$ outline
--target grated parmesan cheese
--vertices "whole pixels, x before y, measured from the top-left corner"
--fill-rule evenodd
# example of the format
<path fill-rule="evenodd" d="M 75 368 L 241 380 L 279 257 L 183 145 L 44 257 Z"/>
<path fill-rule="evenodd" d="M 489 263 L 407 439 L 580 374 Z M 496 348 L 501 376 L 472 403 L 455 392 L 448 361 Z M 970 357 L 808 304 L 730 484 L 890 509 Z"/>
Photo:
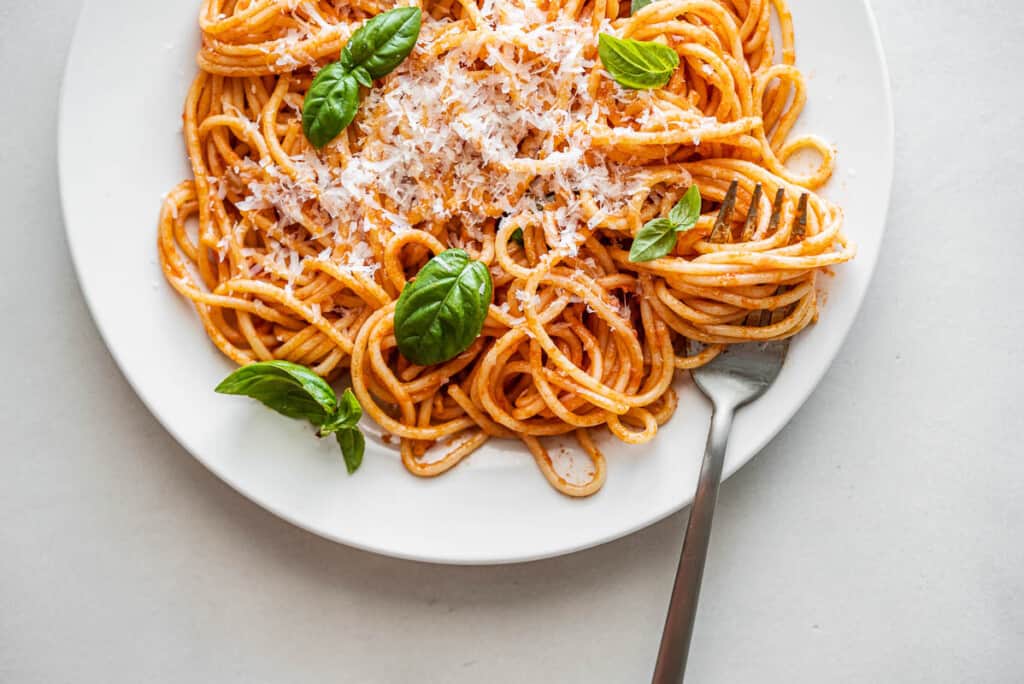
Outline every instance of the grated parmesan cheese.
<path fill-rule="evenodd" d="M 602 119 L 602 105 L 589 94 L 588 77 L 596 62 L 584 54 L 585 45 L 595 45 L 597 31 L 612 31 L 607 19 L 597 28 L 567 18 L 551 20 L 535 3 L 510 0 L 484 0 L 478 10 L 485 21 L 446 53 L 428 54 L 428 46 L 451 29 L 452 21 L 424 15 L 421 36 L 411 56 L 363 97 L 358 122 L 361 143 L 356 150 L 341 147 L 342 166 L 329 166 L 317 152 L 290 158 L 294 173 L 287 173 L 267 158 L 242 162 L 244 197 L 234 204 L 243 213 L 274 209 L 277 233 L 293 225 L 322 225 L 324 235 L 342 250 L 324 249 L 316 258 L 327 259 L 338 253 L 339 268 L 371 276 L 379 267 L 361 234 L 373 230 L 402 234 L 426 221 L 449 221 L 453 234 L 480 240 L 482 222 L 505 215 L 526 214 L 551 224 L 545 230 L 550 245 L 576 256 L 587 231 L 621 210 L 643 183 L 628 167 L 594 153 L 586 129 Z M 266 45 L 281 67 L 298 66 L 301 43 L 327 24 L 311 1 L 289 0 L 287 7 L 301 27 Z M 293 278 L 302 274 L 302 264 L 288 246 L 276 244 L 269 259 Z M 667 127 L 668 123 L 651 92 L 622 96 L 648 98 L 642 125 Z M 468 67 L 479 59 L 490 67 L 487 71 Z M 346 143 L 338 141 L 328 146 L 327 154 Z M 540 207 L 552 207 L 548 218 Z"/>
<path fill-rule="evenodd" d="M 541 304 L 540 296 L 535 293 L 531 296 L 522 290 L 517 290 L 515 293 L 515 297 L 519 302 L 533 306 L 534 308 L 538 308 Z"/>

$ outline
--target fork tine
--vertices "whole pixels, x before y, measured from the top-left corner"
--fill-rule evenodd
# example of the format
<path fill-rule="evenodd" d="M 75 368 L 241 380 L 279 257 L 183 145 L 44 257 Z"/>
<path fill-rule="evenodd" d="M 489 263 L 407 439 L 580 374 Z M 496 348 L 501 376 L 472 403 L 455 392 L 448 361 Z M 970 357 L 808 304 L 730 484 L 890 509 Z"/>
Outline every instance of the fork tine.
<path fill-rule="evenodd" d="M 769 320 L 765 324 L 771 324 L 779 322 L 789 316 L 795 308 L 793 304 L 788 304 L 770 312 Z M 779 286 L 776 291 L 777 295 L 785 292 L 789 289 Z"/>
<path fill-rule="evenodd" d="M 745 318 L 745 324 L 751 327 L 763 327 L 771 323 L 774 314 L 774 310 L 766 308 L 764 309 L 751 310 Z M 783 291 L 782 286 L 777 286 L 770 296 L 775 296 Z"/>
<path fill-rule="evenodd" d="M 780 222 L 785 194 L 784 189 L 780 187 L 777 191 L 773 204 L 772 213 L 767 234 L 770 235 L 774 234 L 777 230 Z"/>
<path fill-rule="evenodd" d="M 765 325 L 764 320 L 765 314 L 770 314 L 769 310 L 757 309 L 759 310 L 753 310 L 748 313 L 744 319 L 743 324 L 749 327 L 761 327 Z"/>
<path fill-rule="evenodd" d="M 758 183 L 755 187 L 744 225 L 740 240 L 742 242 L 747 242 L 752 239 L 759 215 L 759 205 L 763 192 L 762 184 Z"/>
<path fill-rule="evenodd" d="M 774 309 L 762 309 L 751 312 L 748 316 L 747 321 L 749 325 L 757 327 L 763 327 L 776 322 L 789 315 L 792 309 L 792 305 Z M 777 296 L 786 290 L 783 286 L 776 287 L 771 296 Z"/>
<path fill-rule="evenodd" d="M 806 229 L 808 214 L 808 193 L 801 194 L 798 204 L 798 208 L 793 231 L 790 240 L 790 244 L 802 241 L 806 234 Z"/>
<path fill-rule="evenodd" d="M 738 189 L 738 181 L 732 181 L 724 198 L 710 237 L 711 242 L 721 243 L 726 242 L 728 237 L 731 237 L 731 228 L 727 225 L 733 211 Z"/>

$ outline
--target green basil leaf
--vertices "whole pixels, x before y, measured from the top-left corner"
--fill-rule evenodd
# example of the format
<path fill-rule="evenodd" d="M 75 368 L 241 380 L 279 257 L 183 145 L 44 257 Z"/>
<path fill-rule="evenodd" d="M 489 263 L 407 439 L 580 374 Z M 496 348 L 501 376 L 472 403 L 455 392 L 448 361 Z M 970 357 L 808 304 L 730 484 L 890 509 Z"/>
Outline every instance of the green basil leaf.
<path fill-rule="evenodd" d="M 316 75 L 305 97 L 302 116 L 303 130 L 307 139 L 317 148 L 323 147 L 336 137 L 353 120 L 359 106 L 359 88 L 357 79 L 338 61 L 325 67 Z"/>
<path fill-rule="evenodd" d="M 377 15 L 368 21 L 354 33 L 346 45 L 341 56 L 341 63 L 349 70 L 362 67 L 373 79 L 382 78 L 392 71 L 411 53 L 419 34 L 421 26 L 421 11 L 419 7 L 400 7 Z"/>
<path fill-rule="evenodd" d="M 656 218 L 646 223 L 637 234 L 633 241 L 629 256 L 629 261 L 635 263 L 645 262 L 662 257 L 671 252 L 677 242 L 677 234 L 673 222 L 666 218 Z"/>
<path fill-rule="evenodd" d="M 653 2 L 655 0 L 632 0 L 631 4 L 630 15 L 635 15 L 639 11 Z"/>
<path fill-rule="evenodd" d="M 236 370 L 217 386 L 216 391 L 225 394 L 245 395 L 256 399 L 287 417 L 306 419 L 319 427 L 319 436 L 335 433 L 348 473 L 353 473 L 361 464 L 365 449 L 365 440 L 357 425 L 362 415 L 361 406 L 351 389 L 346 389 L 339 401 L 330 385 L 308 367 L 285 361 L 257 362 Z"/>
<path fill-rule="evenodd" d="M 674 249 L 679 234 L 692 229 L 700 218 L 701 204 L 701 197 L 698 186 L 694 183 L 670 211 L 668 218 L 657 218 L 647 222 L 635 236 L 630 252 L 629 260 L 634 263 L 644 262 L 665 256 Z"/>
<path fill-rule="evenodd" d="M 348 472 L 351 476 L 360 466 L 363 459 L 365 448 L 365 439 L 359 428 L 348 428 L 337 431 L 336 435 L 336 439 L 341 449 L 343 458 Z"/>
<path fill-rule="evenodd" d="M 509 239 L 513 242 L 515 242 L 521 246 L 525 245 L 523 232 L 521 228 L 516 228 L 511 234 Z"/>
<path fill-rule="evenodd" d="M 635 89 L 649 89 L 658 88 L 667 84 L 679 63 L 679 57 L 675 51 L 660 43 L 618 38 L 605 33 L 600 33 L 598 51 L 600 59 L 604 67 L 620 85 Z"/>
<path fill-rule="evenodd" d="M 341 430 L 356 427 L 362 416 L 362 408 L 350 387 L 343 393 L 339 399 L 336 413 L 320 427 L 319 436 L 324 436 L 331 433 L 335 433 Z"/>
<path fill-rule="evenodd" d="M 239 368 L 220 383 L 215 389 L 217 393 L 247 396 L 258 400 L 281 414 L 293 418 L 306 419 L 319 426 L 326 422 L 337 411 L 338 403 L 334 392 L 330 385 L 314 372 L 305 366 L 285 361 L 269 361 L 255 363 Z"/>
<path fill-rule="evenodd" d="M 675 226 L 677 233 L 691 229 L 697 222 L 700 217 L 701 207 L 701 195 L 698 187 L 694 182 L 684 195 L 670 211 L 668 217 Z"/>
<path fill-rule="evenodd" d="M 362 418 L 362 409 L 355 395 L 351 389 L 347 388 L 343 393 L 339 401 L 338 415 L 345 414 L 354 426 Z"/>
<path fill-rule="evenodd" d="M 355 66 L 350 72 L 357 82 L 361 85 L 368 88 L 372 87 L 372 78 L 367 70 L 361 66 Z"/>
<path fill-rule="evenodd" d="M 493 294 L 493 283 L 487 266 L 482 262 L 471 260 L 466 252 L 460 249 L 449 249 L 432 258 L 419 272 L 416 279 L 403 289 L 395 308 L 394 327 L 398 347 L 403 356 L 418 365 L 431 365 L 450 360 L 468 348 L 481 332 Z"/>

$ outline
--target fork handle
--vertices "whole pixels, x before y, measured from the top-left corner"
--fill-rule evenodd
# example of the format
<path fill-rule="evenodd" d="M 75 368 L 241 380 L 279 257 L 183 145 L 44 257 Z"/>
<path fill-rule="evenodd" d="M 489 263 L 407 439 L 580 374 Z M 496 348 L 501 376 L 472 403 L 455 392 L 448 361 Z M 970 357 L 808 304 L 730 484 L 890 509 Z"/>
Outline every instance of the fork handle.
<path fill-rule="evenodd" d="M 680 684 L 683 680 L 689 647 L 693 630 L 702 578 L 710 537 L 713 515 L 717 499 L 729 433 L 736 407 L 715 405 L 699 480 L 687 524 L 686 532 L 653 677 L 652 684 Z"/>

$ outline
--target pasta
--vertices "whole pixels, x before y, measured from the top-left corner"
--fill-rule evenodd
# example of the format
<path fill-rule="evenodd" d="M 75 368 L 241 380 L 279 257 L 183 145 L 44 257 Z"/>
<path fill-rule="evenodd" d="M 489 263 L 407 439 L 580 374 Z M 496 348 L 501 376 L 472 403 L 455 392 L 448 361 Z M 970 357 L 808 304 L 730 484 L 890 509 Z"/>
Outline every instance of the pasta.
<path fill-rule="evenodd" d="M 817 316 L 816 276 L 825 268 L 852 259 L 856 249 L 843 233 L 841 210 L 816 193 L 832 174 L 836 152 L 818 136 L 790 134 L 807 98 L 805 80 L 795 65 L 793 22 L 784 0 L 658 0 L 634 12 L 617 0 L 427 0 L 422 6 L 422 28 L 413 53 L 364 95 L 354 122 L 319 151 L 303 137 L 302 102 L 316 72 L 337 56 L 358 26 L 391 6 L 372 0 L 204 0 L 199 18 L 202 40 L 197 74 L 184 105 L 183 132 L 194 176 L 166 194 L 159 219 L 159 257 L 168 282 L 193 304 L 212 343 L 238 365 L 277 358 L 304 364 L 330 380 L 346 374 L 366 414 L 399 440 L 402 463 L 417 476 L 434 476 L 449 470 L 491 438 L 520 438 L 553 488 L 573 497 L 598 492 L 606 476 L 605 460 L 592 434 L 603 427 L 627 444 L 648 443 L 676 410 L 676 372 L 705 364 L 732 343 L 787 338 L 806 328 Z M 482 332 L 467 350 L 439 366 L 417 367 L 398 353 L 394 331 L 395 299 L 428 259 L 451 247 L 459 247 L 489 267 L 495 292 Z M 600 33 L 670 45 L 681 62 L 664 88 L 631 91 L 615 82 L 597 58 Z M 665 257 L 637 264 L 629 260 L 630 241 L 647 221 L 666 215 L 693 183 L 701 190 L 702 216 Z M 542 439 L 571 433 L 591 463 L 583 480 L 560 474 Z M 733 181 L 738 188 L 732 235 L 711 236 L 716 212 Z M 794 172 L 785 164 L 798 150 L 816 153 L 820 160 L 810 173 Z M 762 209 L 752 231 L 739 228 L 752 201 Z M 774 311 L 771 325 L 748 326 L 748 313 Z M 772 199 L 782 190 L 782 221 L 771 225 Z M 807 226 L 796 226 L 797 204 L 806 194 Z M 777 44 L 770 27 L 775 20 L 782 30 Z"/>

